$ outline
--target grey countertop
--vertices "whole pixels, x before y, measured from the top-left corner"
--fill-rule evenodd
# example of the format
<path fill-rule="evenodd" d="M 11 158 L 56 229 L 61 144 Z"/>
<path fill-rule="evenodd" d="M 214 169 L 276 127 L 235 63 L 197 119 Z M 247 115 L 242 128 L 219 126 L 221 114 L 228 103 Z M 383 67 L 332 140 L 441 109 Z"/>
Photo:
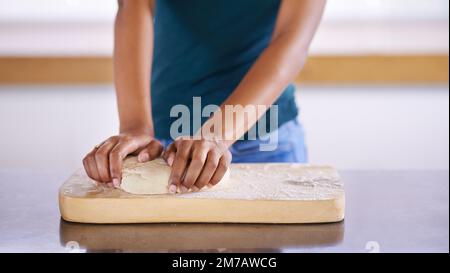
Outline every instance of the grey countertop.
<path fill-rule="evenodd" d="M 276 252 L 449 252 L 449 171 L 340 171 L 346 190 L 346 216 L 344 222 L 328 224 L 286 225 L 246 224 L 156 224 L 100 225 L 68 223 L 60 219 L 58 207 L 58 186 L 70 175 L 61 173 L 44 173 L 24 171 L 0 170 L 0 252 L 144 252 Z"/>

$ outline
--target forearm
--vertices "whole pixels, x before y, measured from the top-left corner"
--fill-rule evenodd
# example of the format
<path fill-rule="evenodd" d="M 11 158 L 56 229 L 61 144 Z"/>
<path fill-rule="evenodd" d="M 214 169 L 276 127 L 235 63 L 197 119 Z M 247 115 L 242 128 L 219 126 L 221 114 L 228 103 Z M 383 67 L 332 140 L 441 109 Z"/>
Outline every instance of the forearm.
<path fill-rule="evenodd" d="M 225 101 L 220 108 L 221 115 L 216 115 L 207 122 L 214 123 L 216 119 L 221 119 L 222 127 L 218 136 L 217 132 L 213 132 L 215 138 L 226 139 L 229 145 L 238 139 L 250 129 L 265 112 L 257 110 L 256 115 L 244 115 L 244 113 L 238 111 L 233 113 L 231 117 L 225 115 L 227 105 L 258 106 L 263 106 L 270 107 L 282 93 L 289 83 L 293 81 L 303 67 L 306 59 L 309 46 L 319 23 L 324 8 L 325 0 L 283 0 L 280 9 L 272 40 L 268 47 L 266 48 L 234 91 Z M 231 128 L 226 126 L 226 119 L 234 119 L 234 124 Z"/>
<path fill-rule="evenodd" d="M 141 130 L 153 135 L 153 126 L 151 112 L 150 79 L 153 47 L 153 23 L 150 5 L 148 0 L 123 0 L 119 2 L 119 9 L 116 17 L 115 26 L 114 51 L 114 80 L 116 92 L 121 132 L 132 130 Z"/>
<path fill-rule="evenodd" d="M 266 111 L 259 111 L 258 107 L 265 106 L 260 109 L 268 109 L 272 105 L 285 89 L 290 82 L 297 76 L 303 65 L 307 56 L 307 48 L 295 48 L 289 43 L 290 35 L 285 36 L 273 41 L 271 45 L 266 49 L 234 91 L 225 101 L 220 107 L 223 118 L 222 137 L 230 141 L 230 145 L 248 131 Z M 242 105 L 243 107 L 250 106 L 255 110 L 254 114 L 249 114 L 242 111 L 233 111 L 232 116 L 224 114 L 228 113 L 225 108 L 228 105 Z M 234 119 L 234 126 L 228 128 L 224 119 Z M 238 109 L 246 109 L 244 108 L 235 108 Z"/>

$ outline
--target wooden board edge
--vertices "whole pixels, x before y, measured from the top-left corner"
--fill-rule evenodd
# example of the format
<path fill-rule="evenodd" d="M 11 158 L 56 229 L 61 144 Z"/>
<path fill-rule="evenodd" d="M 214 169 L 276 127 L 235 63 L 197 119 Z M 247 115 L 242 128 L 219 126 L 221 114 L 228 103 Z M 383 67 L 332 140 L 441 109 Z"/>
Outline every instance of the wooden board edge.
<path fill-rule="evenodd" d="M 217 199 L 202 199 L 202 206 L 193 205 L 196 199 L 184 198 L 156 198 L 152 199 L 140 198 L 115 199 L 111 198 L 85 198 L 69 197 L 59 192 L 59 205 L 61 216 L 65 221 L 83 223 L 109 224 L 140 223 L 266 223 L 277 224 L 329 223 L 343 221 L 345 212 L 345 196 L 344 192 L 334 199 L 318 200 L 239 200 Z M 261 208 L 267 207 L 267 202 L 270 202 L 270 218 L 266 209 L 249 210 L 249 203 L 252 207 Z M 165 208 L 165 213 L 153 213 L 152 209 L 157 206 Z M 316 209 L 319 204 L 321 209 Z"/>

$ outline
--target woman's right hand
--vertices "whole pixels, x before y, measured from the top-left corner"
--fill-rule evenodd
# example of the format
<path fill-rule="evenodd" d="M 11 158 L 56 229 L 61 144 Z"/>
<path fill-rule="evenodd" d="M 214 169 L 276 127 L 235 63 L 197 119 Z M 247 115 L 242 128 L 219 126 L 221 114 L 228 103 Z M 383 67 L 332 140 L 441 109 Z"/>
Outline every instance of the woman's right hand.
<path fill-rule="evenodd" d="M 115 187 L 119 187 L 121 180 L 123 159 L 129 154 L 138 155 L 139 162 L 144 162 L 152 160 L 160 156 L 163 150 L 163 145 L 157 140 L 152 137 L 146 131 L 136 131 L 123 132 L 118 135 L 110 137 L 100 144 L 96 146 L 84 157 L 83 162 L 84 167 L 88 176 L 93 179 L 99 182 L 107 183 L 108 186 Z"/>

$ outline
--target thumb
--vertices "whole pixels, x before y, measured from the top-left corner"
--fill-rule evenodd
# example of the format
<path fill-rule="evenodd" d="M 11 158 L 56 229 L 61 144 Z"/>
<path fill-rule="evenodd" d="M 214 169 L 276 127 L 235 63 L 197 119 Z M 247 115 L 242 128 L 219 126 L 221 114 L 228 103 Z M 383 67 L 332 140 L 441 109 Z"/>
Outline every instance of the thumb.
<path fill-rule="evenodd" d="M 138 153 L 138 161 L 141 162 L 145 162 L 158 158 L 161 154 L 163 150 L 163 146 L 162 145 L 159 141 L 155 140 L 153 140 L 145 147 Z"/>

